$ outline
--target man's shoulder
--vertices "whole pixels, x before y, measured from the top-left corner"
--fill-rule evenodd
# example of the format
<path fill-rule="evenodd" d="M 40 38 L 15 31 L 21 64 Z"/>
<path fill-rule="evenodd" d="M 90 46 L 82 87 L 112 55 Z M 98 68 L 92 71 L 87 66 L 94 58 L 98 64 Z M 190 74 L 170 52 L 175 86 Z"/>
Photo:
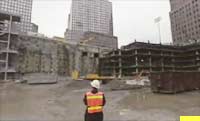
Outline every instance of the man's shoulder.
<path fill-rule="evenodd" d="M 96 94 L 100 94 L 104 95 L 104 92 L 100 91 L 96 93 L 92 93 L 91 91 L 87 92 L 86 91 L 85 95 L 91 95 Z"/>

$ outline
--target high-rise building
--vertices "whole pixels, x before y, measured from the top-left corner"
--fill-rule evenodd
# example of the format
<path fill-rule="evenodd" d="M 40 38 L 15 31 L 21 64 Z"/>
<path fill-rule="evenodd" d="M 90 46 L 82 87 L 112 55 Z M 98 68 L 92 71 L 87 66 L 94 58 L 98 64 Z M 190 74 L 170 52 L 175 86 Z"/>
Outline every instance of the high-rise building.
<path fill-rule="evenodd" d="M 105 47 L 112 48 L 116 49 L 118 45 L 117 44 L 117 37 L 113 37 L 113 23 L 112 8 L 112 4 L 110 1 L 106 0 L 72 0 L 71 12 L 68 16 L 68 28 L 65 33 L 65 40 L 77 43 L 85 40 L 87 39 L 91 40 L 86 44 L 89 44 L 95 46 L 100 46 Z M 96 38 L 94 39 L 88 39 L 90 38 Z"/>
<path fill-rule="evenodd" d="M 105 34 L 113 35 L 113 29 L 112 10 L 112 3 L 107 0 L 72 0 L 71 12 L 69 16 L 68 27 L 69 30 L 76 31 L 88 32 L 88 31 L 100 33 Z"/>
<path fill-rule="evenodd" d="M 31 18 L 32 8 L 32 1 L 34 0 L 0 0 L 0 10 L 11 13 L 16 14 L 17 14 L 21 15 L 21 22 L 17 24 L 19 24 L 21 28 L 20 29 L 21 32 L 27 32 L 32 30 Z"/>
<path fill-rule="evenodd" d="M 174 44 L 180 44 L 178 45 L 187 44 L 198 41 L 200 38 L 200 0 L 170 0 L 171 8 L 170 16 L 171 22 L 172 35 Z"/>
<path fill-rule="evenodd" d="M 38 32 L 38 25 L 34 24 L 36 23 L 31 23 L 31 28 L 32 28 L 31 32 L 39 33 Z"/>

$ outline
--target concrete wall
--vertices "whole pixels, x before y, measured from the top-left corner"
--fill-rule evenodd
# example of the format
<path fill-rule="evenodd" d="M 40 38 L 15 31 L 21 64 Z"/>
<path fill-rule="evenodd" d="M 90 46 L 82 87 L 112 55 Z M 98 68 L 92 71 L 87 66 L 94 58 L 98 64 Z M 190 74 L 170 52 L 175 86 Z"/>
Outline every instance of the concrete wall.
<path fill-rule="evenodd" d="M 83 40 L 88 40 L 90 41 L 86 42 L 88 44 L 101 47 L 104 47 L 116 49 L 118 48 L 118 39 L 117 37 L 104 34 L 97 33 L 91 32 L 85 32 L 83 38 Z M 89 39 L 92 38 L 92 40 Z"/>
<path fill-rule="evenodd" d="M 79 45 L 79 46 L 61 42 L 51 39 L 26 36 L 22 36 L 14 42 L 12 42 L 12 46 L 16 46 L 17 49 L 19 53 L 16 60 L 11 60 L 16 62 L 16 68 L 17 72 L 22 73 L 38 73 L 42 72 L 47 73 L 56 73 L 60 75 L 63 75 L 70 76 L 72 71 L 77 69 L 80 73 L 80 75 L 84 75 L 90 73 L 97 73 L 98 71 L 98 65 L 99 61 L 98 56 L 98 52 L 102 53 L 102 50 L 98 48 L 93 48 Z"/>
<path fill-rule="evenodd" d="M 65 33 L 65 40 L 68 42 L 72 43 L 83 42 L 87 44 L 92 46 L 105 47 L 115 49 L 119 48 L 118 47 L 118 38 L 115 36 L 104 34 L 92 32 L 86 32 L 76 31 L 72 31 L 67 29 Z"/>

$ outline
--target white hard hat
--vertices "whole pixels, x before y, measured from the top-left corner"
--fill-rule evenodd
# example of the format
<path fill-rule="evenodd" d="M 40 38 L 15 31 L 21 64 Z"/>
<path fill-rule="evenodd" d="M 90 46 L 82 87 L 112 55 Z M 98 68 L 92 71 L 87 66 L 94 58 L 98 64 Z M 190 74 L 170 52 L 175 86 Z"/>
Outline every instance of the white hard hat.
<path fill-rule="evenodd" d="M 90 83 L 92 87 L 99 89 L 100 88 L 100 84 L 99 80 L 94 80 Z"/>

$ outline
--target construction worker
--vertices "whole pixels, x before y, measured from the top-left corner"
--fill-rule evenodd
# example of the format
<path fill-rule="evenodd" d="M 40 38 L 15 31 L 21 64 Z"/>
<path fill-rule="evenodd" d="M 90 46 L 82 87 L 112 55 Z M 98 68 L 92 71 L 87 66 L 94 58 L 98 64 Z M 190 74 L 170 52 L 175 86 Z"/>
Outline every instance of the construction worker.
<path fill-rule="evenodd" d="M 105 97 L 103 92 L 99 92 L 98 90 L 100 87 L 100 82 L 98 80 L 94 80 L 90 83 L 92 87 L 92 90 L 86 93 L 84 97 L 84 100 L 83 100 L 86 106 L 87 106 L 85 114 L 85 121 L 103 121 L 103 106 L 104 106 L 106 102 Z"/>

